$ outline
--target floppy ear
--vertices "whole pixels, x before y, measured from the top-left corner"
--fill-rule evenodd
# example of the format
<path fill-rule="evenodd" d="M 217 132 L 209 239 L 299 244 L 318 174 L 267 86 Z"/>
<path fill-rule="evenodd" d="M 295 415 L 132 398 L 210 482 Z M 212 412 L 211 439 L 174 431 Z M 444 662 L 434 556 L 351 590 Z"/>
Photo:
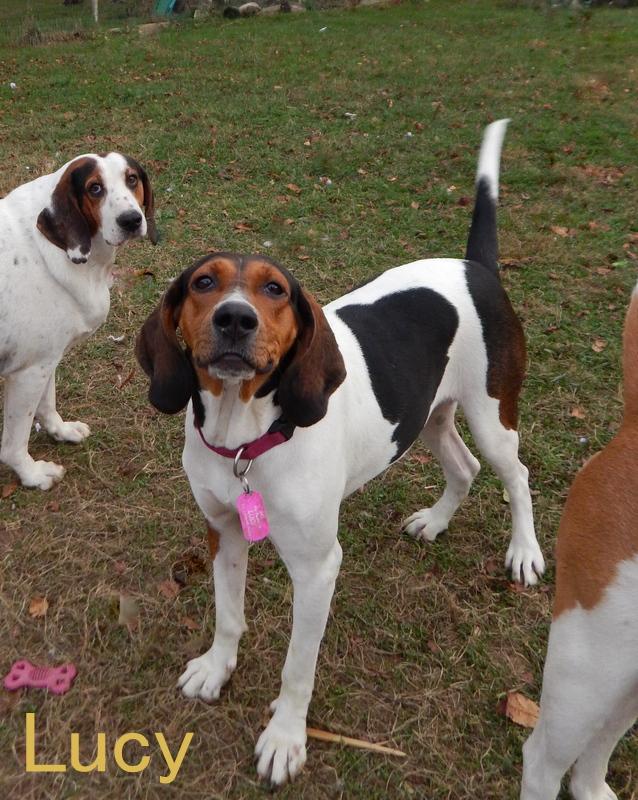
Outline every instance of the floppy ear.
<path fill-rule="evenodd" d="M 53 192 L 50 206 L 42 210 L 37 219 L 37 228 L 51 243 L 65 251 L 73 263 L 86 263 L 91 252 L 91 238 L 95 231 L 91 231 L 89 222 L 81 211 L 81 200 L 83 189 L 83 179 L 87 172 L 87 166 L 92 170 L 94 163 L 89 164 L 87 160 L 81 159 L 72 163 L 63 174 Z"/>
<path fill-rule="evenodd" d="M 158 243 L 159 239 L 159 234 L 156 226 L 155 217 L 155 208 L 153 191 L 147 174 L 141 164 L 133 159 L 128 158 L 128 160 L 137 170 L 141 179 L 144 193 L 144 198 L 143 202 L 147 226 L 147 237 L 154 245 Z"/>
<path fill-rule="evenodd" d="M 147 225 L 147 237 L 155 246 L 159 240 L 159 234 L 156 226 L 155 217 L 155 211 L 154 196 L 149 179 L 145 170 L 140 167 L 140 178 L 141 176 L 144 192 L 144 206 Z"/>
<path fill-rule="evenodd" d="M 344 362 L 333 333 L 320 306 L 307 292 L 300 290 L 297 299 L 297 307 L 300 323 L 300 327 L 292 358 L 283 373 L 277 391 L 277 401 L 282 409 L 284 419 L 300 427 L 308 427 L 322 419 L 326 413 L 330 396 L 346 378 L 346 372 Z"/>
<path fill-rule="evenodd" d="M 144 371 L 151 379 L 148 397 L 152 405 L 163 413 L 174 414 L 184 409 L 197 387 L 197 380 L 191 360 L 178 342 L 176 331 L 179 312 L 183 299 L 183 281 L 179 277 L 169 288 L 158 305 L 145 322 L 136 340 L 135 353 L 138 361 Z"/>

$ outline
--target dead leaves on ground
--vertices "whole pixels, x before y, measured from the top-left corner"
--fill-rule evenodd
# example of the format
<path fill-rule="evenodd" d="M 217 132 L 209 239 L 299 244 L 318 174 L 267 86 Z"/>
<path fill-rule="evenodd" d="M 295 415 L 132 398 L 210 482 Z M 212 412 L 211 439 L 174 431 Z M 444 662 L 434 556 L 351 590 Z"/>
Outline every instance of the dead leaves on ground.
<path fill-rule="evenodd" d="M 17 481 L 13 481 L 4 485 L 0 493 L 2 499 L 8 499 L 17 490 L 19 485 Z"/>
<path fill-rule="evenodd" d="M 32 618 L 40 618 L 46 616 L 49 607 L 49 603 L 46 597 L 33 597 L 29 604 L 29 613 Z"/>
<path fill-rule="evenodd" d="M 505 698 L 500 701 L 498 707 L 498 712 L 512 721 L 516 724 L 528 728 L 534 728 L 538 720 L 540 710 L 538 704 L 521 693 L 514 691 L 510 691 Z"/>

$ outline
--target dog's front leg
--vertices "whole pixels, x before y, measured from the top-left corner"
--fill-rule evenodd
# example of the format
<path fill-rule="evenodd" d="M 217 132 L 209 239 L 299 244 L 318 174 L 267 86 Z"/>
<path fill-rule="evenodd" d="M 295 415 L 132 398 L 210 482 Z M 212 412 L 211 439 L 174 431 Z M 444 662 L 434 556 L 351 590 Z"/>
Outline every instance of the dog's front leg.
<path fill-rule="evenodd" d="M 294 778 L 306 762 L 306 716 L 313 689 L 317 657 L 326 624 L 342 555 L 340 544 L 335 540 L 330 549 L 320 555 L 299 554 L 295 559 L 283 558 L 293 581 L 294 594 L 292 635 L 282 675 L 282 683 L 279 697 L 272 703 L 273 717 L 257 742 L 256 749 L 258 775 L 273 785 L 280 785 Z"/>
<path fill-rule="evenodd" d="M 44 461 L 34 461 L 28 451 L 29 437 L 35 410 L 40 401 L 54 367 L 53 365 L 36 365 L 5 377 L 4 422 L 0 452 L 0 459 L 17 473 L 23 485 L 27 487 L 35 487 L 46 490 L 63 477 L 64 469 L 61 465 Z"/>
<path fill-rule="evenodd" d="M 229 679 L 237 664 L 237 653 L 239 641 L 246 628 L 244 613 L 244 601 L 248 554 L 248 543 L 243 537 L 235 514 L 225 517 L 220 529 L 209 524 L 209 537 L 219 545 L 213 564 L 216 618 L 214 640 L 210 649 L 201 656 L 189 661 L 186 669 L 179 679 L 178 684 L 184 695 L 190 698 L 198 697 L 208 702 L 218 699 L 222 688 Z"/>
<path fill-rule="evenodd" d="M 48 433 L 58 441 L 78 443 L 90 435 L 90 427 L 84 423 L 79 421 L 67 422 L 63 421 L 56 408 L 55 368 L 48 381 L 36 411 L 36 416 Z"/>

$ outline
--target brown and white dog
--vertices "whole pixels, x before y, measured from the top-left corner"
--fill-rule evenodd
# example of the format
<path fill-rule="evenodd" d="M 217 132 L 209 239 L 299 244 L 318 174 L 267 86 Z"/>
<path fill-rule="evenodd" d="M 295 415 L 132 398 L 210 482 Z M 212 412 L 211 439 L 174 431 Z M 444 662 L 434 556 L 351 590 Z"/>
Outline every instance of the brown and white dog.
<path fill-rule="evenodd" d="M 587 462 L 576 477 L 568 495 L 559 530 L 557 546 L 556 596 L 544 673 L 539 722 L 524 747 L 524 764 L 521 800 L 554 800 L 559 792 L 562 776 L 573 765 L 569 790 L 576 800 L 615 800 L 616 795 L 606 782 L 608 763 L 617 742 L 638 718 L 638 287 L 634 291 L 626 319 L 624 337 L 624 413 L 620 430 L 608 445 Z"/>
<path fill-rule="evenodd" d="M 146 235 L 156 243 L 153 195 L 146 173 L 139 163 L 116 152 L 101 156 L 91 154 L 77 157 L 55 172 L 19 186 L 0 201 L 0 374 L 4 379 L 4 416 L 0 460 L 14 469 L 24 486 L 46 489 L 63 477 L 64 468 L 52 462 L 34 461 L 28 452 L 29 433 L 35 416 L 49 434 L 59 441 L 80 442 L 91 432 L 84 422 L 64 422 L 56 410 L 55 370 L 63 355 L 72 345 L 93 333 L 105 320 L 109 309 L 114 260 L 117 248 L 130 239 Z"/>
<path fill-rule="evenodd" d="M 249 543 L 242 533 L 235 504 L 243 486 L 234 474 L 232 457 L 254 459 L 249 484 L 263 496 L 270 519 L 270 536 L 294 583 L 293 630 L 273 717 L 257 743 L 258 774 L 278 785 L 295 776 L 306 759 L 306 716 L 312 692 L 317 657 L 342 556 L 337 536 L 340 501 L 397 460 L 420 437 L 442 463 L 447 485 L 438 502 L 411 515 L 405 529 L 416 538 L 434 541 L 467 494 L 480 465 L 458 435 L 454 421 L 457 404 L 462 406 L 477 445 L 508 488 L 514 527 L 505 562 L 516 579 L 533 585 L 545 564 L 535 537 L 527 471 L 518 459 L 517 402 L 526 364 L 523 330 L 500 283 L 497 266 L 496 204 L 499 160 L 505 120 L 488 127 L 479 161 L 475 211 L 465 259 L 427 259 L 396 267 L 322 308 L 287 270 L 265 257 L 220 253 L 206 255 L 172 282 L 158 308 L 144 324 L 137 346 L 138 359 L 151 379 L 150 400 L 160 410 L 173 414 L 187 407 L 183 463 L 197 502 L 207 519 L 214 560 L 216 627 L 212 649 L 190 662 L 178 683 L 187 697 L 214 700 L 236 667 L 239 639 L 245 630 L 244 595 Z M 179 326 L 186 349 L 176 335 Z"/>

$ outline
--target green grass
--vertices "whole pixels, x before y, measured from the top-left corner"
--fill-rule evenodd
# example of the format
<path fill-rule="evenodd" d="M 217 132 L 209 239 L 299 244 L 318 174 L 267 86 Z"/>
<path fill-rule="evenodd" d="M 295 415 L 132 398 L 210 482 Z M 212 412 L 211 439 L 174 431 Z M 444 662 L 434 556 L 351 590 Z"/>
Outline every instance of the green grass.
<path fill-rule="evenodd" d="M 538 535 L 551 567 L 541 589 L 514 593 L 501 567 L 511 522 L 498 483 L 486 466 L 446 536 L 428 548 L 398 535 L 399 521 L 440 494 L 442 478 L 436 465 L 411 456 L 344 503 L 339 531 L 345 557 L 319 662 L 309 724 L 397 746 L 409 754 L 403 761 L 311 742 L 306 771 L 281 798 L 517 798 L 524 732 L 496 714 L 497 701 L 511 688 L 538 698 L 553 590 L 552 547 L 565 493 L 581 462 L 607 442 L 620 421 L 620 340 L 624 310 L 636 277 L 635 188 L 638 184 L 637 11 L 599 10 L 590 16 L 528 9 L 498 2 L 412 2 L 385 10 L 332 11 L 227 22 L 180 23 L 154 37 L 141 38 L 133 27 L 111 35 L 112 18 L 93 31 L 86 8 L 34 1 L 0 9 L 0 193 L 81 153 L 119 148 L 144 162 L 153 179 L 163 240 L 158 248 L 139 243 L 122 251 L 109 321 L 65 360 L 58 374 L 59 407 L 66 418 L 87 420 L 94 433 L 80 448 L 53 445 L 42 433 L 31 437 L 33 456 L 59 460 L 68 468 L 64 481 L 47 495 L 20 489 L 0 502 L 0 667 L 23 655 L 46 664 L 73 658 L 80 670 L 75 688 L 62 699 L 31 693 L 13 705 L 0 695 L 0 795 L 50 798 L 261 797 L 252 762 L 253 745 L 277 686 L 289 634 L 291 594 L 286 574 L 268 543 L 253 548 L 247 592 L 248 632 L 240 648 L 240 666 L 222 700 L 213 707 L 185 702 L 173 689 L 184 663 L 210 643 L 214 607 L 205 574 L 192 574 L 177 599 L 168 601 L 157 589 L 185 553 L 205 558 L 204 527 L 181 469 L 182 421 L 151 414 L 141 373 L 119 391 L 116 380 L 134 368 L 132 339 L 168 281 L 206 249 L 264 250 L 285 264 L 324 302 L 384 268 L 422 256 L 463 254 L 477 150 L 486 121 L 511 116 L 503 157 L 500 227 L 504 282 L 525 325 L 531 359 L 522 404 L 522 460 L 530 467 Z M 86 761 L 97 730 L 107 730 L 110 745 L 120 733 L 163 731 L 172 745 L 191 729 L 196 737 L 175 784 L 161 788 L 157 760 L 138 778 L 110 768 L 104 776 L 26 776 L 23 769 L 24 715 L 26 710 L 37 712 L 39 756 L 52 761 L 68 752 L 68 731 L 81 731 Z M 612 762 L 610 782 L 624 800 L 637 799 L 636 737 L 624 740 Z M 82 37 L 33 47 L 17 45 L 23 32 L 17 10 L 29 7 L 44 30 L 60 33 L 81 25 Z M 141 629 L 132 635 L 117 625 L 117 596 L 123 590 L 137 595 L 142 611 Z M 51 604 L 45 620 L 29 617 L 29 600 L 45 594 Z M 0 486 L 12 481 L 10 471 L 0 467 Z M 591 350 L 596 336 L 607 342 L 601 353 Z M 575 405 L 584 408 L 585 419 L 569 416 Z M 108 340 L 109 334 L 127 336 L 121 345 Z M 119 10 L 103 0 L 104 13 Z"/>

